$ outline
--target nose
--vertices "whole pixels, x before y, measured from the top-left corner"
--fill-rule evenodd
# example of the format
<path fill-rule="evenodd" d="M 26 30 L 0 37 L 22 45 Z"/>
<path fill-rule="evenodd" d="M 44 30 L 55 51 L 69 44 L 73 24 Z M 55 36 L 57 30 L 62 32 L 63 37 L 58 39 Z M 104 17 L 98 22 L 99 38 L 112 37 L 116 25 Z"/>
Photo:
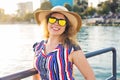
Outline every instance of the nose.
<path fill-rule="evenodd" d="M 58 21 L 57 21 L 53 24 L 58 25 L 59 25 Z"/>

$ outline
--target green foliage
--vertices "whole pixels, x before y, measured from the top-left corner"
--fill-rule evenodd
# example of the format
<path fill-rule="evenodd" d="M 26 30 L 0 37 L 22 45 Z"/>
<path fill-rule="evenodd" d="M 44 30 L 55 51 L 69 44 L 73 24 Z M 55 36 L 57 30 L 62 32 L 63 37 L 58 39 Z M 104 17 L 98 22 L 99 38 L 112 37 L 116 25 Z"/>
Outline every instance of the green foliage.
<path fill-rule="evenodd" d="M 120 6 L 118 6 L 118 9 L 117 7 L 116 12 L 120 13 Z"/>
<path fill-rule="evenodd" d="M 119 6 L 117 2 L 115 1 L 117 0 L 113 0 L 113 2 L 108 1 L 102 2 L 99 4 L 98 5 L 98 12 L 97 10 L 98 14 L 109 14 L 110 10 L 112 13 L 119 13 Z"/>
<path fill-rule="evenodd" d="M 110 5 L 111 12 L 116 13 L 118 8 L 119 7 L 117 2 L 115 1 L 117 0 L 113 0 L 112 4 L 111 2 Z"/>
<path fill-rule="evenodd" d="M 84 10 L 84 8 L 80 6 L 76 5 L 73 5 L 73 11 L 79 13 L 79 14 L 83 12 Z"/>
<path fill-rule="evenodd" d="M 49 10 L 53 7 L 51 3 L 48 1 L 44 2 L 41 4 L 41 5 L 40 9 L 43 10 Z"/>
<path fill-rule="evenodd" d="M 33 19 L 34 18 L 33 13 L 28 13 L 24 16 L 24 20 L 30 22 L 32 18 Z"/>
<path fill-rule="evenodd" d="M 83 1 L 81 3 L 83 8 L 86 9 L 87 9 L 88 5 L 88 2 L 84 1 L 86 0 L 81 0 Z"/>
<path fill-rule="evenodd" d="M 65 3 L 64 6 L 70 11 L 72 11 L 72 7 L 67 3 Z"/>
<path fill-rule="evenodd" d="M 92 7 L 89 7 L 85 10 L 84 15 L 87 16 L 91 16 L 95 14 L 96 13 L 96 9 Z"/>
<path fill-rule="evenodd" d="M 79 12 L 80 9 L 78 5 L 73 5 L 73 11 L 75 12 Z"/>
<path fill-rule="evenodd" d="M 10 15 L 4 14 L 2 15 L 0 15 L 0 23 L 5 23 L 3 22 L 7 23 L 12 20 L 11 19 L 12 17 Z"/>
<path fill-rule="evenodd" d="M 98 6 L 98 8 L 97 13 L 100 14 L 109 14 L 110 10 L 110 2 L 108 1 L 107 1 L 100 3 Z"/>

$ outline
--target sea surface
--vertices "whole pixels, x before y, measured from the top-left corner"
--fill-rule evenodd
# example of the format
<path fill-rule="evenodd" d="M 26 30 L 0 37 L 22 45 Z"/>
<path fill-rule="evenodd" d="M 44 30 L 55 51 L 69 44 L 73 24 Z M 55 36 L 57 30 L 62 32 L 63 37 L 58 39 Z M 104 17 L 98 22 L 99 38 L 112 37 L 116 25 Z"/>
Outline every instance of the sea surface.
<path fill-rule="evenodd" d="M 34 54 L 33 49 L 32 47 L 35 42 L 40 42 L 38 41 L 42 40 L 42 28 L 34 24 L 1 24 L 0 27 L 0 77 L 6 76 L 11 74 L 19 72 L 33 68 L 33 58 Z M 120 59 L 120 27 L 114 27 L 108 26 L 110 27 L 98 26 L 83 26 L 77 36 L 77 38 L 80 43 L 80 45 L 85 54 L 89 52 L 90 52 L 106 48 L 110 47 L 114 47 L 117 50 L 117 80 L 120 80 L 120 62 L 118 59 Z M 110 52 L 97 56 L 93 57 L 87 59 L 92 67 L 94 72 L 97 79 L 98 80 L 104 80 L 110 76 L 111 76 L 112 72 L 112 53 Z M 83 78 L 81 74 L 77 69 L 75 66 L 74 75 L 76 80 L 83 80 Z M 25 80 L 32 80 L 32 77 L 28 78 L 22 79 Z"/>

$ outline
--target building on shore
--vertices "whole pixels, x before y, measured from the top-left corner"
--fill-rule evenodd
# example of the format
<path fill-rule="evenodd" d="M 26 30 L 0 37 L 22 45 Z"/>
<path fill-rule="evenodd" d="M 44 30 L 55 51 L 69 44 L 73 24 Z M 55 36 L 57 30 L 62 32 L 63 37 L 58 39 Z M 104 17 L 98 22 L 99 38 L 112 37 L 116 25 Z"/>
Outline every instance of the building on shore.
<path fill-rule="evenodd" d="M 23 16 L 28 13 L 32 13 L 33 11 L 33 3 L 31 2 L 25 2 L 23 3 L 18 3 L 18 11 L 17 9 L 18 16 Z"/>
<path fill-rule="evenodd" d="M 4 9 L 0 8 L 0 15 L 3 14 L 4 14 Z"/>

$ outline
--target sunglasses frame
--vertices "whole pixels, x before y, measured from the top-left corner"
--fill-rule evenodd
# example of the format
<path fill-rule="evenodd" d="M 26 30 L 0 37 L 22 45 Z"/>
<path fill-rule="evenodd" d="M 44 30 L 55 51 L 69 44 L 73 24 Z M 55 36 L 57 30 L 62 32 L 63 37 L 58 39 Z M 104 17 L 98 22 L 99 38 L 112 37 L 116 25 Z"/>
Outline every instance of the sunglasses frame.
<path fill-rule="evenodd" d="M 55 17 L 48 17 L 48 22 L 52 24 L 56 23 L 58 20 L 58 24 L 63 27 L 63 26 L 67 25 L 67 20 L 65 19 L 59 19 Z M 49 18 L 52 18 L 56 20 L 54 23 L 51 23 L 49 20 Z M 65 25 L 61 25 L 59 21 L 61 20 L 64 20 L 65 21 Z"/>

